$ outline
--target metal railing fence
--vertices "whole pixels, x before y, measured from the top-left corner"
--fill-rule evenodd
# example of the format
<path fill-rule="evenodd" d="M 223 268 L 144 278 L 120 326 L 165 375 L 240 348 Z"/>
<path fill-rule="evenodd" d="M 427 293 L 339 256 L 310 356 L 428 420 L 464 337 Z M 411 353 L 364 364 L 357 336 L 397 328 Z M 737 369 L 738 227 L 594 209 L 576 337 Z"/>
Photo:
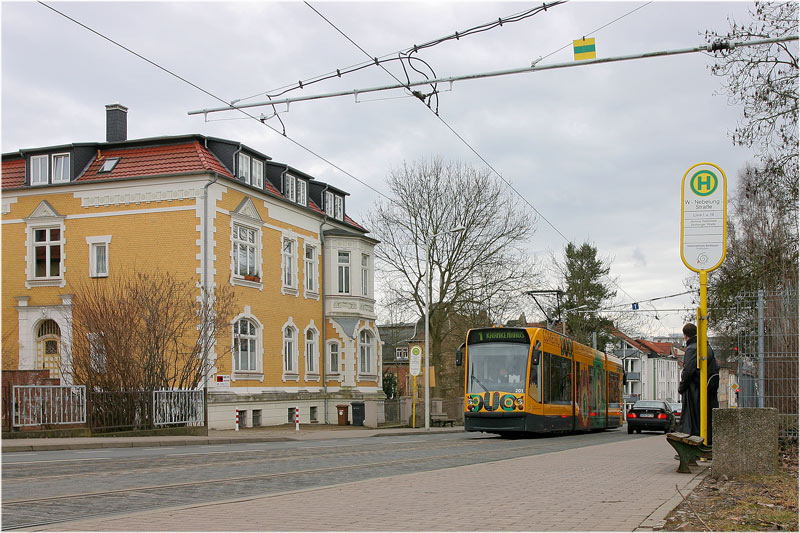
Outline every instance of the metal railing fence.
<path fill-rule="evenodd" d="M 737 337 L 738 355 L 739 395 L 738 404 L 742 407 L 772 407 L 778 410 L 780 421 L 780 437 L 798 437 L 798 383 L 800 363 L 798 345 L 798 292 L 796 288 L 773 291 L 741 292 L 737 297 Z"/>
<path fill-rule="evenodd" d="M 153 425 L 157 427 L 170 425 L 193 426 L 202 426 L 204 422 L 204 390 L 155 390 L 153 394 Z"/>
<path fill-rule="evenodd" d="M 34 426 L 69 425 L 85 424 L 87 414 L 86 391 L 85 386 L 27 385 L 13 385 L 11 401 L 13 412 L 12 421 L 13 427 Z"/>

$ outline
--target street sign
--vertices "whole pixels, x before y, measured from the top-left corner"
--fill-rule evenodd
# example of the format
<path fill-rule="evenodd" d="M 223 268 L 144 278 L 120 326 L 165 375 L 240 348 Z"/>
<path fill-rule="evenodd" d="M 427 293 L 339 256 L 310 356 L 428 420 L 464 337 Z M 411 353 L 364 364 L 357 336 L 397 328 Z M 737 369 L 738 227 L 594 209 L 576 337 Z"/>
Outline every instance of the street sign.
<path fill-rule="evenodd" d="M 217 375 L 216 377 L 216 381 L 217 387 L 230 387 L 231 385 L 231 376 L 229 375 Z"/>
<path fill-rule="evenodd" d="M 681 257 L 687 268 L 696 272 L 713 270 L 723 263 L 726 253 L 727 219 L 727 179 L 721 168 L 712 163 L 699 163 L 689 168 L 683 178 L 681 200 Z"/>
<path fill-rule="evenodd" d="M 588 59 L 595 59 L 596 57 L 595 38 L 590 38 L 588 39 L 573 40 L 574 54 L 574 59 L 577 61 Z"/>
<path fill-rule="evenodd" d="M 422 348 L 419 346 L 412 346 L 410 350 L 410 371 L 411 375 L 415 377 L 419 375 L 421 370 Z"/>

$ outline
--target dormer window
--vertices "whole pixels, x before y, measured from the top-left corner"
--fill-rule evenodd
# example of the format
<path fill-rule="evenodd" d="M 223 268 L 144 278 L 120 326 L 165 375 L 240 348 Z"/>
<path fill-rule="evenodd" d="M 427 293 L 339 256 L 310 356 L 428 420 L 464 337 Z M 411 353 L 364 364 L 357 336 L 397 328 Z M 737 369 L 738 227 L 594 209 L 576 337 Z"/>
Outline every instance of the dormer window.
<path fill-rule="evenodd" d="M 53 171 L 52 179 L 53 183 L 62 182 L 70 182 L 70 157 L 69 153 L 64 153 L 62 154 L 56 154 L 52 155 L 53 163 L 52 167 Z"/>
<path fill-rule="evenodd" d="M 306 181 L 290 174 L 286 173 L 284 177 L 284 196 L 289 200 L 303 206 L 307 206 L 307 189 L 308 185 Z"/>
<path fill-rule="evenodd" d="M 40 185 L 49 183 L 49 157 L 45 154 L 40 156 L 31 156 L 30 161 L 30 181 L 31 185 Z"/>
<path fill-rule="evenodd" d="M 115 166 L 117 165 L 121 158 L 117 157 L 113 158 L 106 158 L 101 167 L 98 171 L 98 173 L 108 173 L 114 170 Z"/>
<path fill-rule="evenodd" d="M 251 160 L 250 156 L 242 153 L 240 153 L 238 157 L 238 168 L 237 177 L 245 183 L 250 184 L 251 172 Z"/>
<path fill-rule="evenodd" d="M 307 206 L 307 182 L 303 180 L 297 179 L 297 189 L 296 202 L 303 206 Z"/>
<path fill-rule="evenodd" d="M 329 216 L 334 216 L 334 197 L 333 193 L 329 191 L 325 191 L 324 203 L 324 207 L 325 213 Z"/>
<path fill-rule="evenodd" d="M 296 181 L 297 181 L 295 177 L 287 173 L 284 178 L 284 196 L 291 201 L 295 202 Z"/>
<path fill-rule="evenodd" d="M 252 163 L 252 185 L 259 188 L 263 188 L 264 170 L 264 165 L 262 161 L 256 160 L 254 159 Z"/>
<path fill-rule="evenodd" d="M 43 185 L 51 183 L 62 183 L 70 181 L 70 153 L 61 153 L 50 155 L 38 155 L 30 157 L 30 185 Z"/>
<path fill-rule="evenodd" d="M 339 196 L 334 196 L 334 217 L 338 220 L 344 220 L 344 205 L 343 198 Z"/>

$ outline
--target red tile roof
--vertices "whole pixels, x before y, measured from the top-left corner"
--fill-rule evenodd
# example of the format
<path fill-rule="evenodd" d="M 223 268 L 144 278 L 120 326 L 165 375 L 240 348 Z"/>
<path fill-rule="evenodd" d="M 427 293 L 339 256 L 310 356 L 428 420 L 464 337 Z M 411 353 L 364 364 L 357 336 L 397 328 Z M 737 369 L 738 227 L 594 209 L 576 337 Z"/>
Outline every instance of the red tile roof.
<path fill-rule="evenodd" d="M 95 158 L 84 173 L 75 180 L 80 182 L 104 179 L 114 179 L 210 171 L 229 177 L 233 177 L 217 158 L 198 142 L 195 141 L 183 144 L 143 147 L 136 147 L 104 150 L 100 152 L 100 156 Z M 97 173 L 105 160 L 114 157 L 121 157 L 112 172 Z"/>
<path fill-rule="evenodd" d="M 365 228 L 356 222 L 351 218 L 347 215 L 345 213 L 345 222 L 361 230 L 366 231 L 367 231 Z"/>
<path fill-rule="evenodd" d="M 20 159 L 8 160 L 2 162 L 2 188 L 20 187 L 24 185 L 25 179 L 25 159 L 21 158 Z"/>

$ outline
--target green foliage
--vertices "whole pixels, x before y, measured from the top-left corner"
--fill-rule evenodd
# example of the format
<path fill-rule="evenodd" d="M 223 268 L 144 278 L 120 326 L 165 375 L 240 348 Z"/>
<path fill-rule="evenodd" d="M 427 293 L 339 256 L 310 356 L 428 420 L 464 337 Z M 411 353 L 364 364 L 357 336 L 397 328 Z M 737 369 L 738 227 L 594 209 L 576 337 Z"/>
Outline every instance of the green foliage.
<path fill-rule="evenodd" d="M 397 397 L 398 383 L 397 376 L 391 372 L 383 372 L 382 383 L 383 383 L 382 387 L 387 399 L 394 399 Z"/>
<path fill-rule="evenodd" d="M 599 309 L 616 296 L 616 291 L 611 288 L 610 283 L 602 281 L 610 274 L 610 261 L 599 258 L 597 248 L 587 242 L 579 246 L 569 243 L 564 250 L 563 263 L 560 267 L 565 294 L 563 308 L 566 312 L 564 317 L 571 336 L 579 342 L 592 346 L 592 332 L 597 332 L 597 345 L 601 350 L 612 338 L 610 332 L 613 325 L 612 321 L 599 315 L 595 310 Z"/>

